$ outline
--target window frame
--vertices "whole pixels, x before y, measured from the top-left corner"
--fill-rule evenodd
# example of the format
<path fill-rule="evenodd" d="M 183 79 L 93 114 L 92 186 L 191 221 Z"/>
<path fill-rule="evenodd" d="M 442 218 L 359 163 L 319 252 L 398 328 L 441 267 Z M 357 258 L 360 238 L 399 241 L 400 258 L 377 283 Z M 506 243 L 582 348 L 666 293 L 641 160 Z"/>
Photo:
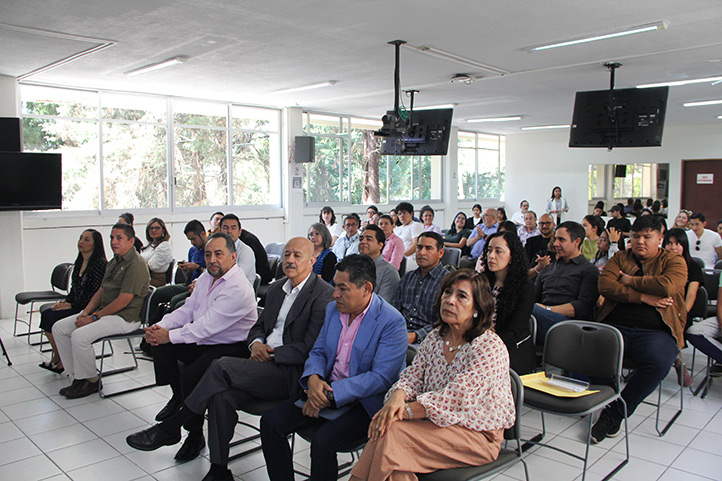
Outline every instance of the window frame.
<path fill-rule="evenodd" d="M 500 178 L 503 171 L 502 163 L 505 163 L 505 136 L 486 132 L 458 129 L 457 136 L 457 180 L 455 187 L 457 202 L 502 202 L 505 196 L 504 191 L 504 179 Z M 500 195 L 496 197 L 479 197 L 479 166 L 480 160 L 479 151 L 496 152 L 497 156 L 496 168 L 497 188 Z M 474 198 L 459 197 L 459 180 L 461 176 L 458 166 L 459 150 L 474 150 Z M 497 149 L 491 149 L 486 147 L 480 146 L 479 136 L 484 136 L 495 137 L 497 140 Z M 465 147 L 459 146 L 458 137 L 464 134 L 474 134 L 474 147 Z"/>

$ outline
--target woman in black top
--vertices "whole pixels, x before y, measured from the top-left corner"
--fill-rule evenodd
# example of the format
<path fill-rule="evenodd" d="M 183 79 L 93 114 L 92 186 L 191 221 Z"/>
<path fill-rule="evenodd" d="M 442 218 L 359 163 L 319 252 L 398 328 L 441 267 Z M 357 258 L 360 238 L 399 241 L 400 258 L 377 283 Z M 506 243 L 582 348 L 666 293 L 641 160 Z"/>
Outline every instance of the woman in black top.
<path fill-rule="evenodd" d="M 519 374 L 531 373 L 535 366 L 535 348 L 530 329 L 530 318 L 534 302 L 534 290 L 527 273 L 528 265 L 524 248 L 516 234 L 512 232 L 499 232 L 490 236 L 485 244 L 481 260 L 483 273 L 489 281 L 495 301 L 494 329 L 504 342 L 509 352 L 511 368 Z"/>
<path fill-rule="evenodd" d="M 467 255 L 469 250 L 466 246 L 467 239 L 471 234 L 471 230 L 465 227 L 467 223 L 466 215 L 462 212 L 458 212 L 444 238 L 444 243 L 445 247 L 452 247 L 462 249 L 462 255 Z"/>
<path fill-rule="evenodd" d="M 701 312 L 692 312 L 700 285 L 704 282 L 703 272 L 700 266 L 692 260 L 689 249 L 689 244 L 687 235 L 685 230 L 678 228 L 672 228 L 665 233 L 662 245 L 665 250 L 676 252 L 684 257 L 687 265 L 688 273 L 688 279 L 685 288 L 685 302 L 687 313 L 687 319 L 685 327 L 685 332 L 692 324 L 692 318 L 697 317 L 705 317 L 706 311 L 706 306 L 701 306 Z M 675 361 L 674 365 L 677 372 L 680 383 L 685 387 L 692 386 L 693 380 L 686 370 L 682 371 L 682 364 L 679 356 Z"/>
<path fill-rule="evenodd" d="M 52 325 L 59 320 L 78 313 L 82 311 L 99 288 L 104 276 L 107 262 L 101 234 L 92 228 L 82 232 L 78 242 L 78 255 L 75 262 L 71 280 L 71 288 L 65 300 L 59 301 L 49 309 L 41 311 L 41 318 L 40 327 L 45 333 L 52 347 L 52 356 L 50 361 L 41 363 L 40 367 L 59 373 L 64 370 L 60 360 L 52 333 Z"/>

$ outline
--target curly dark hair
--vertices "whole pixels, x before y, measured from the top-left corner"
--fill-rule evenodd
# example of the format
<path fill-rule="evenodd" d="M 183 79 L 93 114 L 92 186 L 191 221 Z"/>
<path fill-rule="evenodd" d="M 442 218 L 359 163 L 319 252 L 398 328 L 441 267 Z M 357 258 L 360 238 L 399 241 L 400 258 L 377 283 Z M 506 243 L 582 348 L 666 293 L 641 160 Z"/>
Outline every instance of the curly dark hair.
<path fill-rule="evenodd" d="M 450 329 L 447 323 L 442 320 L 440 315 L 441 299 L 445 291 L 459 281 L 467 280 L 471 282 L 474 307 L 478 316 L 472 319 L 472 327 L 465 333 L 464 337 L 467 342 L 471 342 L 476 338 L 492 327 L 492 317 L 494 309 L 494 300 L 487 279 L 483 275 L 478 273 L 471 269 L 460 269 L 447 275 L 442 279 L 440 287 L 435 300 L 433 311 L 438 318 L 433 327 L 440 327 L 439 334 L 443 337 L 448 333 Z"/>
<path fill-rule="evenodd" d="M 491 235 L 484 246 L 482 256 L 483 272 L 492 287 L 496 282 L 496 274 L 490 270 L 488 264 L 488 251 L 492 240 L 500 237 L 504 239 L 511 253 L 511 259 L 507 271 L 503 286 L 498 295 L 495 308 L 497 313 L 508 314 L 513 312 L 515 304 L 518 302 L 518 297 L 524 286 L 528 282 L 528 272 L 529 266 L 525 250 L 519 238 L 514 232 L 498 232 Z M 497 318 L 497 324 L 503 325 L 505 320 Z"/>

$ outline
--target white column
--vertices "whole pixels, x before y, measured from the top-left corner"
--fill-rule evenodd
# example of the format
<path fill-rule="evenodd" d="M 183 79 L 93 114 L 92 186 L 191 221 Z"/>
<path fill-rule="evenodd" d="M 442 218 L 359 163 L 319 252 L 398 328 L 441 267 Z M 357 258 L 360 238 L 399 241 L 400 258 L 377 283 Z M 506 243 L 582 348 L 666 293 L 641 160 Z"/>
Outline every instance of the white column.
<path fill-rule="evenodd" d="M 295 137 L 303 134 L 303 109 L 296 107 L 284 108 L 284 115 L 285 133 L 282 150 L 285 160 L 283 185 L 284 189 L 285 231 L 285 239 L 306 235 L 307 226 L 304 221 L 303 215 L 304 207 L 303 189 L 297 189 L 292 186 L 294 177 L 303 179 L 303 171 L 305 164 L 298 164 L 294 162 L 293 151 Z"/>
<path fill-rule="evenodd" d="M 25 281 L 23 257 L 23 220 L 21 211 L 14 212 L 0 212 L 0 231 L 3 237 L 0 253 L 0 263 L 3 273 L 0 277 L 0 317 L 7 318 L 14 316 L 14 297 L 16 293 L 25 289 Z M 0 75 L 0 117 L 16 117 L 18 113 L 18 91 L 16 78 Z M 48 270 L 48 280 L 51 274 Z"/>

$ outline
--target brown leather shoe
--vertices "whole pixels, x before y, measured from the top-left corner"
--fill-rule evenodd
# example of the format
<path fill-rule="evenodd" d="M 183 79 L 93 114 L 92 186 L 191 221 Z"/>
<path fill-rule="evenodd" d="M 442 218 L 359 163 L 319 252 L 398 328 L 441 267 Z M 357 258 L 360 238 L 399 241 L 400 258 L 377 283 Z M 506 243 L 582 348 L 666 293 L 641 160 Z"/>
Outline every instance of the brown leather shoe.
<path fill-rule="evenodd" d="M 99 381 L 92 382 L 88 380 L 81 380 L 79 384 L 73 384 L 68 391 L 63 394 L 68 399 L 73 399 L 85 397 L 91 394 L 98 392 L 99 388 Z"/>

